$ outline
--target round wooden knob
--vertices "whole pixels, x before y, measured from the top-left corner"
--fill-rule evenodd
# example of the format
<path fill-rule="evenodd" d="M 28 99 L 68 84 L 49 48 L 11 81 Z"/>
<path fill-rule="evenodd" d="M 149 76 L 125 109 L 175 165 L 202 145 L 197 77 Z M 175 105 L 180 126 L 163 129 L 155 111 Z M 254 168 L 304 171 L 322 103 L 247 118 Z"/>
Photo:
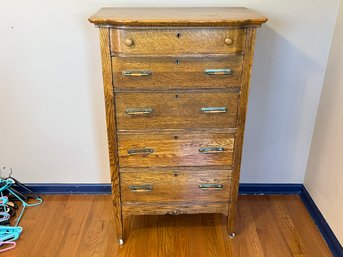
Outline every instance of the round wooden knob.
<path fill-rule="evenodd" d="M 126 39 L 125 41 L 125 45 L 128 46 L 132 46 L 133 44 L 133 40 L 131 39 Z"/>
<path fill-rule="evenodd" d="M 233 42 L 233 40 L 229 38 L 227 38 L 226 37 L 225 42 L 227 45 L 231 45 Z"/>

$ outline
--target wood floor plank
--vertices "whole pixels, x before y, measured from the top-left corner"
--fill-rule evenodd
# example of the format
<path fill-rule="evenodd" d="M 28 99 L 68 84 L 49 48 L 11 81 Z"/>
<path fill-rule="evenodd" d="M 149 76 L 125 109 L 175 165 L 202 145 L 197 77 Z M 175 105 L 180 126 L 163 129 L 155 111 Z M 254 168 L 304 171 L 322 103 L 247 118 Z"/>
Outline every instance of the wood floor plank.
<path fill-rule="evenodd" d="M 288 246 L 284 241 L 282 235 L 282 231 L 279 230 L 279 228 L 275 222 L 275 218 L 272 214 L 271 209 L 271 203 L 270 196 L 257 196 L 254 198 L 249 200 L 249 206 L 251 211 L 254 215 L 255 224 L 258 236 L 261 243 L 264 254 L 267 257 L 274 257 L 293 256 Z"/>
<path fill-rule="evenodd" d="M 7 252 L 4 256 L 13 257 L 106 257 L 229 257 L 328 257 L 332 256 L 326 244 L 299 197 L 295 195 L 287 196 L 239 196 L 236 229 L 236 236 L 232 241 L 227 235 L 224 216 L 217 214 L 167 216 L 133 216 L 125 218 L 125 229 L 128 235 L 123 246 L 119 246 L 114 233 L 115 229 L 110 195 L 49 195 L 43 197 L 44 201 L 43 206 L 28 208 L 21 223 L 24 229 L 22 236 L 17 242 L 17 247 Z"/>
<path fill-rule="evenodd" d="M 312 220 L 310 216 L 302 202 L 299 196 L 293 197 L 285 196 L 284 201 L 285 199 L 285 206 L 295 227 L 300 235 L 304 245 L 304 254 L 312 257 L 319 257 L 323 256 L 327 257 L 331 257 L 332 255 L 327 246 L 325 241 L 320 233 L 316 233 L 318 229 Z"/>
<path fill-rule="evenodd" d="M 237 211 L 236 232 L 236 237 L 227 244 L 226 243 L 227 247 L 231 247 L 232 251 L 230 252 L 232 256 L 236 256 L 243 257 L 248 256 L 265 257 L 261 243 L 257 233 L 256 225 L 254 219 L 255 215 L 251 211 L 249 203 L 250 203 L 250 199 L 245 196 L 240 197 L 238 212 Z"/>

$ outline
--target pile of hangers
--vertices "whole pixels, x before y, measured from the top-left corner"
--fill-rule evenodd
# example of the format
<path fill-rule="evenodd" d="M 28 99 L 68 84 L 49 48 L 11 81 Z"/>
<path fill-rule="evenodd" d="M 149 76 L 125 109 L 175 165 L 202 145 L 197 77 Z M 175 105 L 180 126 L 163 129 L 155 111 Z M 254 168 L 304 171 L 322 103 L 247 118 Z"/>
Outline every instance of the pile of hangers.
<path fill-rule="evenodd" d="M 19 237 L 23 230 L 23 228 L 19 226 L 19 224 L 23 216 L 25 209 L 28 207 L 36 206 L 41 204 L 42 200 L 39 195 L 28 188 L 17 180 L 11 176 L 13 170 L 11 170 L 9 175 L 5 178 L 0 178 L 0 252 L 3 252 L 12 249 L 16 246 L 16 241 Z M 11 226 L 10 218 L 16 216 L 16 211 L 20 209 L 16 201 L 22 202 L 22 207 L 19 216 L 15 220 L 14 226 Z M 34 203 L 31 200 L 29 204 L 30 199 L 34 199 Z"/>

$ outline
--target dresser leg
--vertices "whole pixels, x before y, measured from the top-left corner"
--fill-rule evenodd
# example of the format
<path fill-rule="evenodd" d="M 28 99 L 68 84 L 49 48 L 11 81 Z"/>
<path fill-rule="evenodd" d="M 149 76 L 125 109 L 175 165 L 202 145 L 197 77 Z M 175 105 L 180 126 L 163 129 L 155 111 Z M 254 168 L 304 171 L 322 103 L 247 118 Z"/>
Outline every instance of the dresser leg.
<path fill-rule="evenodd" d="M 230 203 L 229 208 L 229 215 L 227 217 L 227 232 L 230 239 L 233 239 L 235 236 L 235 232 L 234 234 L 235 229 L 236 211 L 236 205 Z"/>
<path fill-rule="evenodd" d="M 228 217 L 227 222 L 228 222 L 227 227 L 227 232 L 230 239 L 232 239 L 236 236 L 234 232 L 234 221 L 231 221 L 230 223 L 230 217 Z"/>

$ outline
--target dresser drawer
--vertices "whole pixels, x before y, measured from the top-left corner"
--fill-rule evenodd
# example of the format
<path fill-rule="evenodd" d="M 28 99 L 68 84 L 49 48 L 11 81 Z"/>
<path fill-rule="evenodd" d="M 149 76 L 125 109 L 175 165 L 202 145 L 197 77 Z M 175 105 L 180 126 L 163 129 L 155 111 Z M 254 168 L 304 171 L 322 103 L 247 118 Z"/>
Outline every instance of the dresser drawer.
<path fill-rule="evenodd" d="M 172 133 L 167 132 L 161 133 L 118 134 L 118 141 L 119 163 L 120 167 L 155 167 L 178 166 L 193 166 L 216 165 L 223 165 L 227 167 L 231 167 L 233 160 L 234 134 L 222 133 L 214 133 L 204 132 Z"/>
<path fill-rule="evenodd" d="M 211 28 L 167 28 L 161 29 L 139 28 L 128 28 L 122 29 L 111 29 L 111 46 L 112 54 L 120 53 L 125 54 L 152 55 L 174 55 L 195 53 L 200 54 L 213 54 L 242 53 L 245 41 L 245 29 Z"/>
<path fill-rule="evenodd" d="M 113 57 L 112 61 L 114 84 L 114 88 L 129 88 L 127 89 L 142 88 L 152 90 L 156 89 L 185 88 L 227 88 L 240 85 L 241 81 L 242 65 L 243 56 L 239 55 L 215 57 L 148 57 Z"/>
<path fill-rule="evenodd" d="M 231 170 L 221 170 L 195 171 L 189 172 L 191 171 L 170 170 L 172 171 L 153 171 L 131 172 L 121 172 L 120 174 L 122 203 L 130 202 L 134 203 L 141 202 L 141 203 L 148 202 L 171 202 L 198 202 L 229 201 L 231 193 Z"/>
<path fill-rule="evenodd" d="M 232 92 L 176 92 L 150 93 L 116 93 L 116 108 L 117 126 L 118 130 L 160 129 L 222 128 L 235 128 L 236 124 L 239 94 Z"/>
<path fill-rule="evenodd" d="M 184 214 L 189 214 L 212 213 L 219 213 L 224 215 L 228 215 L 229 202 L 221 202 L 215 201 L 217 202 L 195 203 L 135 203 L 122 203 L 122 209 L 125 215 L 164 215 L 169 214 L 173 215 Z"/>

